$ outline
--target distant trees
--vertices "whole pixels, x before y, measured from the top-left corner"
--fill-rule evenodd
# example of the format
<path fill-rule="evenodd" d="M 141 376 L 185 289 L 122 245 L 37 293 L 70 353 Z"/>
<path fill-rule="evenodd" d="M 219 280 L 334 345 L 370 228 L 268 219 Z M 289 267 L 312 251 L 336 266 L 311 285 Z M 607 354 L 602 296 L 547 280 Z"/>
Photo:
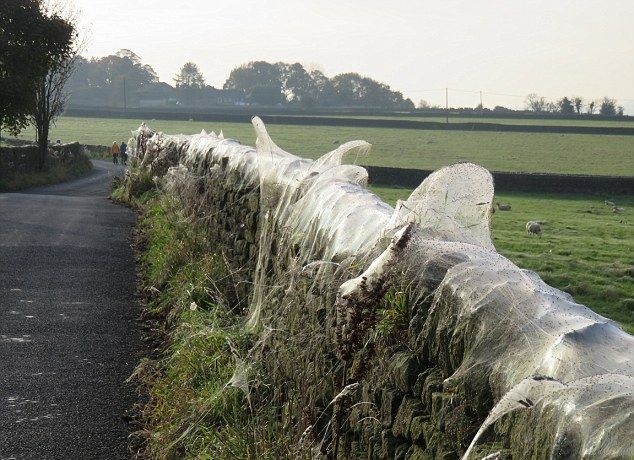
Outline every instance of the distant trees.
<path fill-rule="evenodd" d="M 75 33 L 75 27 L 56 12 L 48 12 L 40 0 L 13 0 L 0 2 L 0 129 L 6 129 L 15 135 L 28 124 L 29 118 L 36 109 L 38 93 L 47 74 L 62 61 L 71 54 Z"/>
<path fill-rule="evenodd" d="M 534 93 L 530 93 L 526 98 L 526 109 L 535 112 L 543 112 L 558 113 L 562 115 L 571 116 L 575 114 L 580 114 L 583 106 L 583 99 L 579 97 L 568 98 L 564 97 L 555 103 Z M 603 116 L 623 116 L 624 110 L 622 106 L 617 106 L 617 100 L 605 97 L 598 102 L 599 114 Z M 597 108 L 597 101 L 590 101 L 586 107 L 586 114 L 594 114 Z"/>
<path fill-rule="evenodd" d="M 253 61 L 233 69 L 224 85 L 224 89 L 237 89 L 245 91 L 249 102 L 259 104 L 268 104 L 272 102 L 309 107 L 314 105 L 325 106 L 404 108 L 415 108 L 410 99 L 404 99 L 402 93 L 391 90 L 389 86 L 355 73 L 339 74 L 329 80 L 319 69 L 308 73 L 300 63 L 291 64 L 280 62 L 273 64 L 262 61 Z"/>
<path fill-rule="evenodd" d="M 88 60 L 84 58 L 78 58 L 75 72 L 69 82 L 69 88 L 73 95 L 73 101 L 77 104 L 99 106 L 121 107 L 130 100 L 129 96 L 133 95 L 146 86 L 158 83 L 158 76 L 152 67 L 143 63 L 138 55 L 127 49 L 122 49 L 112 55 Z"/>

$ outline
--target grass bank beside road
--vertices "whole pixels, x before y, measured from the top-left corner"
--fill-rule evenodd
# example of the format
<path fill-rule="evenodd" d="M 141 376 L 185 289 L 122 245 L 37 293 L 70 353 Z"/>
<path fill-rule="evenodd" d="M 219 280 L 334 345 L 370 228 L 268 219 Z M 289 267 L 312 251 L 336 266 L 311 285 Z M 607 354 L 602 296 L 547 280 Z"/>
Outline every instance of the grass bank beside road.
<path fill-rule="evenodd" d="M 253 338 L 243 329 L 244 317 L 238 312 L 232 311 L 226 295 L 232 287 L 230 274 L 222 257 L 199 224 L 186 218 L 174 200 L 158 195 L 149 175 L 133 170 L 132 175 L 113 194 L 113 198 L 135 205 L 141 214 L 137 227 L 137 245 L 146 340 L 153 350 L 152 355 L 141 362 L 133 377 L 148 396 L 148 401 L 141 409 L 139 434 L 143 458 L 266 459 L 291 458 L 285 444 L 286 438 L 275 418 L 273 408 L 267 405 L 268 389 L 252 382 L 266 382 L 266 376 L 259 375 L 258 369 L 241 367 L 241 362 L 252 345 Z M 247 396 L 243 391 L 247 386 L 250 390 Z"/>
<path fill-rule="evenodd" d="M 349 140 L 362 139 L 374 144 L 371 153 L 363 158 L 349 158 L 345 161 L 360 164 L 421 169 L 434 169 L 461 161 L 470 161 L 481 165 L 492 171 L 537 172 L 599 175 L 634 176 L 634 136 L 571 134 L 487 132 L 420 130 L 378 128 L 312 126 L 295 126 L 268 124 L 267 128 L 273 139 L 282 148 L 308 158 L 316 158 Z M 229 123 L 159 120 L 115 119 L 60 117 L 52 133 L 52 139 L 77 140 L 83 144 L 110 145 L 114 142 L 128 141 L 130 130 L 137 128 L 144 120 L 155 130 L 173 134 L 195 134 L 202 130 L 220 132 L 247 145 L 255 145 L 255 133 L 249 123 Z M 24 132 L 23 137 L 32 138 L 34 133 Z"/>
<path fill-rule="evenodd" d="M 498 251 L 521 268 L 535 271 L 549 284 L 572 295 L 576 301 L 607 317 L 620 323 L 627 332 L 634 335 L 634 233 L 631 228 L 634 223 L 634 196 L 614 197 L 617 204 L 626 209 L 625 214 L 613 214 L 610 207 L 596 197 L 580 195 L 556 195 L 506 193 L 496 195 L 496 201 L 512 205 L 511 211 L 497 211 L 492 218 L 492 231 L 493 241 Z M 397 199 L 406 199 L 412 190 L 382 187 L 370 187 L 388 203 L 394 204 Z M 532 220 L 547 221 L 543 226 L 543 233 L 541 237 L 526 235 L 525 223 Z"/>

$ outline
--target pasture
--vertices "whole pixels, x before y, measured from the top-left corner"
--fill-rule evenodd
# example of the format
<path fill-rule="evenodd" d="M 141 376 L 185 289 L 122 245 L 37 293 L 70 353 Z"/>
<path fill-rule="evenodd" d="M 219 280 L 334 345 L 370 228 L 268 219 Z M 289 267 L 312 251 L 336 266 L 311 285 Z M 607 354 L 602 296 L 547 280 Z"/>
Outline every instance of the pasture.
<path fill-rule="evenodd" d="M 512 211 L 497 211 L 492 218 L 492 231 L 493 241 L 498 251 L 522 268 L 535 271 L 549 284 L 573 295 L 576 301 L 619 323 L 630 333 L 634 333 L 634 233 L 631 228 L 634 221 L 634 196 L 615 198 L 617 205 L 627 208 L 625 214 L 617 215 L 597 197 L 578 195 L 564 195 L 518 194 L 496 194 L 496 202 L 512 204 Z M 380 187 L 371 187 L 372 191 L 392 205 L 399 199 L 406 199 L 412 191 L 407 189 Z M 526 235 L 525 224 L 531 220 L 547 221 L 541 237 Z"/>
<path fill-rule="evenodd" d="M 481 132 L 371 128 L 275 125 L 270 123 L 267 127 L 274 141 L 284 149 L 305 157 L 316 158 L 349 140 L 364 139 L 373 145 L 371 153 L 363 158 L 350 158 L 346 161 L 362 164 L 406 168 L 435 169 L 459 161 L 471 161 L 494 171 L 539 172 L 627 176 L 634 176 L 634 136 L 492 132 Z M 61 117 L 51 132 L 51 140 L 74 141 L 89 144 L 111 145 L 113 141 L 127 140 L 131 129 L 136 129 L 142 120 Z M 153 129 L 172 134 L 182 133 L 187 134 L 214 130 L 248 145 L 255 145 L 255 134 L 249 123 L 219 123 L 188 121 L 147 120 Z M 34 139 L 33 132 L 25 131 L 21 138 Z"/>
<path fill-rule="evenodd" d="M 504 118 L 481 116 L 465 117 L 449 115 L 449 123 L 488 123 L 510 125 L 529 125 L 552 126 L 570 126 L 593 127 L 634 128 L 634 119 L 621 120 L 611 119 L 577 119 L 573 118 L 569 119 L 543 118 Z M 418 121 L 425 122 L 433 122 L 446 123 L 446 117 L 442 115 L 428 116 L 421 116 L 407 115 L 395 117 L 387 115 L 355 115 L 354 118 L 385 119 L 397 119 Z M 330 117 L 341 117 L 337 115 L 327 115 Z"/>

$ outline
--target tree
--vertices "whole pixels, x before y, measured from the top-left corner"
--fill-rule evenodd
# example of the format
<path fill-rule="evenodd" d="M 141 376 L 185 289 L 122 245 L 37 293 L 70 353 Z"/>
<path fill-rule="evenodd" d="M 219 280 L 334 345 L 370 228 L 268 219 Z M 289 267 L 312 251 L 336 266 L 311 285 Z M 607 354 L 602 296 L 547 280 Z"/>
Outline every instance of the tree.
<path fill-rule="evenodd" d="M 562 115 L 571 115 L 575 113 L 575 108 L 573 105 L 572 101 L 566 97 L 563 98 L 557 102 L 558 110 Z"/>
<path fill-rule="evenodd" d="M 587 109 L 587 113 L 590 114 L 594 114 L 595 108 L 595 101 L 590 101 L 588 104 Z"/>
<path fill-rule="evenodd" d="M 175 77 L 174 80 L 177 88 L 182 87 L 187 87 L 204 88 L 205 84 L 204 78 L 199 68 L 196 63 L 190 62 L 186 62 L 181 68 L 179 72 Z"/>
<path fill-rule="evenodd" d="M 318 105 L 326 107 L 337 105 L 338 98 L 337 93 L 330 79 L 324 75 L 324 73 L 320 70 L 316 69 L 309 72 L 317 93 L 316 96 Z"/>
<path fill-rule="evenodd" d="M 617 109 L 617 115 L 621 117 L 624 116 L 624 107 L 622 106 L 618 106 Z"/>
<path fill-rule="evenodd" d="M 526 99 L 526 103 L 527 109 L 536 112 L 542 112 L 546 110 L 548 104 L 545 98 L 539 96 L 535 93 L 530 93 Z"/>
<path fill-rule="evenodd" d="M 283 100 L 283 95 L 277 87 L 271 86 L 254 86 L 251 90 L 246 93 L 246 99 L 252 104 L 270 106 L 282 104 Z"/>
<path fill-rule="evenodd" d="M 300 63 L 288 64 L 280 62 L 276 64 L 280 75 L 280 80 L 282 84 L 282 91 L 285 95 L 286 101 L 292 104 L 298 104 L 304 107 L 309 107 L 315 105 L 317 98 L 318 89 L 316 84 L 311 76 Z"/>
<path fill-rule="evenodd" d="M 181 68 L 179 72 L 174 79 L 176 85 L 177 93 L 181 95 L 186 101 L 186 106 L 193 106 L 192 101 L 198 101 L 205 86 L 205 80 L 198 66 L 192 62 L 186 62 Z"/>
<path fill-rule="evenodd" d="M 55 120 L 62 113 L 68 98 L 68 94 L 65 90 L 65 86 L 72 74 L 78 54 L 80 44 L 77 33 L 76 18 L 73 12 L 59 3 L 48 3 L 42 6 L 44 14 L 48 17 L 53 17 L 60 22 L 60 27 L 64 28 L 69 38 L 69 46 L 61 50 L 56 54 L 51 56 L 47 73 L 41 77 L 36 92 L 36 103 L 34 111 L 30 114 L 29 118 L 36 130 L 36 139 L 39 151 L 38 160 L 40 170 L 44 168 L 48 151 L 48 138 L 51 125 Z"/>
<path fill-rule="evenodd" d="M 583 99 L 580 97 L 574 97 L 573 100 L 574 106 L 577 114 L 580 114 L 583 103 Z"/>
<path fill-rule="evenodd" d="M 431 107 L 429 103 L 426 100 L 422 99 L 419 101 L 418 108 L 419 109 L 430 109 Z"/>
<path fill-rule="evenodd" d="M 599 113 L 603 116 L 616 116 L 616 100 L 608 98 L 609 97 L 604 97 L 602 101 L 599 109 Z"/>
<path fill-rule="evenodd" d="M 74 35 L 74 28 L 57 13 L 46 14 L 45 7 L 40 0 L 12 0 L 0 2 L 0 129 L 5 128 L 15 135 L 27 125 L 30 114 L 34 111 L 36 103 L 36 91 L 42 79 L 61 56 L 68 55 Z"/>

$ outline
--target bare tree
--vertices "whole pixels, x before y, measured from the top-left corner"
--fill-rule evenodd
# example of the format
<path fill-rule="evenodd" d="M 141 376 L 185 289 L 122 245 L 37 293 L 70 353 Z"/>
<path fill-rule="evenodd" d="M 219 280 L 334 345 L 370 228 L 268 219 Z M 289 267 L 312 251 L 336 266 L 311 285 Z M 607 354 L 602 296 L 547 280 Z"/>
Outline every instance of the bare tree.
<path fill-rule="evenodd" d="M 46 15 L 60 17 L 71 30 L 71 44 L 65 51 L 55 55 L 47 73 L 41 80 L 36 93 L 37 102 L 34 112 L 30 117 L 30 121 L 36 129 L 36 139 L 39 149 L 39 168 L 44 169 L 48 152 L 48 144 L 50 127 L 62 113 L 68 100 L 69 95 L 65 90 L 65 86 L 71 77 L 81 50 L 84 44 L 79 38 L 77 24 L 78 14 L 71 3 L 52 0 L 43 3 L 42 8 Z"/>
<path fill-rule="evenodd" d="M 579 114 L 581 113 L 581 109 L 583 104 L 583 99 L 580 97 L 577 96 L 573 98 L 573 102 L 576 113 Z"/>
<path fill-rule="evenodd" d="M 544 97 L 540 97 L 535 93 L 530 93 L 527 97 L 525 102 L 526 102 L 527 109 L 531 110 L 535 112 L 542 112 L 548 109 L 548 103 Z"/>

